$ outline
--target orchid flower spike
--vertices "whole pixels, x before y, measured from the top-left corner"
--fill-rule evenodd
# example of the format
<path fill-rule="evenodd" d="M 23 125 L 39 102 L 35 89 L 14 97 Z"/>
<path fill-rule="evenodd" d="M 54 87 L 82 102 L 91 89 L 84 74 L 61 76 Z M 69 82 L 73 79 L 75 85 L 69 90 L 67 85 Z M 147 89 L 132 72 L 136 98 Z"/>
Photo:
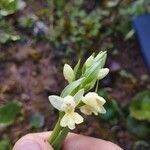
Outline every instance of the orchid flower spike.
<path fill-rule="evenodd" d="M 58 96 L 52 95 L 53 96 L 49 96 L 49 100 L 54 107 L 60 111 L 65 112 L 65 114 L 62 118 L 60 122 L 60 125 L 63 127 L 68 127 L 69 129 L 73 129 L 75 128 L 75 124 L 79 124 L 83 122 L 83 117 L 77 113 L 75 111 L 76 106 L 78 105 L 82 98 L 84 93 L 84 90 L 82 89 L 78 91 L 75 95 L 76 96 L 73 96 L 69 95 L 63 98 Z"/>
<path fill-rule="evenodd" d="M 81 112 L 87 115 L 91 115 L 93 113 L 96 115 L 98 115 L 98 113 L 106 113 L 106 111 L 104 107 L 103 106 L 105 102 L 106 102 L 104 98 L 100 96 L 96 93 L 94 92 L 89 92 L 89 93 L 85 95 L 82 99 L 82 102 L 86 105 L 84 105 L 81 107 L 80 108 Z"/>

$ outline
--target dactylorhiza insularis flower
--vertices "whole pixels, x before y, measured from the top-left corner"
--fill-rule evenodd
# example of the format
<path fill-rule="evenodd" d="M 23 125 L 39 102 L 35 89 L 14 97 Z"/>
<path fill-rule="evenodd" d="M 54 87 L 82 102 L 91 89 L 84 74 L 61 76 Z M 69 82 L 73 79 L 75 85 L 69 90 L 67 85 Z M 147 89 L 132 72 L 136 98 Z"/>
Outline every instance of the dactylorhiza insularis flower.
<path fill-rule="evenodd" d="M 65 114 L 62 119 L 61 118 L 60 125 L 63 127 L 68 127 L 69 129 L 73 129 L 75 128 L 75 124 L 79 124 L 83 122 L 83 117 L 76 112 L 75 113 L 75 109 L 78 104 L 82 98 L 84 93 L 84 90 L 80 90 L 74 97 L 70 95 L 66 96 L 67 97 L 62 98 L 58 96 L 52 95 L 53 96 L 49 96 L 49 99 L 51 103 L 54 107 L 60 111 L 65 112 Z"/>
<path fill-rule="evenodd" d="M 87 115 L 91 115 L 93 113 L 96 115 L 98 115 L 98 113 L 106 113 L 106 111 L 104 107 L 103 106 L 105 103 L 106 102 L 104 98 L 100 96 L 98 96 L 98 94 L 94 92 L 89 92 L 89 93 L 85 95 L 82 99 L 82 102 L 86 105 L 84 105 L 80 108 L 81 112 Z"/>
<path fill-rule="evenodd" d="M 53 130 L 49 139 L 49 143 L 54 147 L 52 148 L 59 150 L 69 132 L 69 128 L 71 130 L 75 128 L 76 124 L 79 124 L 83 122 L 83 117 L 78 113 L 75 111 L 78 109 L 83 113 L 87 115 L 91 115 L 92 113 L 96 115 L 98 115 L 98 113 L 105 113 L 106 111 L 104 107 L 105 99 L 97 94 L 99 81 L 103 79 L 109 72 L 109 69 L 104 67 L 106 60 L 107 55 L 106 51 L 102 52 L 102 51 L 95 56 L 94 52 L 82 65 L 80 59 L 74 67 L 69 66 L 71 65 L 65 64 L 63 70 L 63 74 L 66 81 L 67 79 L 68 85 L 61 91 L 61 96 L 57 96 L 55 95 L 49 96 L 49 99 L 52 105 L 58 110 L 59 110 L 59 117 L 54 129 Z M 96 92 L 89 92 L 90 90 L 94 90 Z"/>

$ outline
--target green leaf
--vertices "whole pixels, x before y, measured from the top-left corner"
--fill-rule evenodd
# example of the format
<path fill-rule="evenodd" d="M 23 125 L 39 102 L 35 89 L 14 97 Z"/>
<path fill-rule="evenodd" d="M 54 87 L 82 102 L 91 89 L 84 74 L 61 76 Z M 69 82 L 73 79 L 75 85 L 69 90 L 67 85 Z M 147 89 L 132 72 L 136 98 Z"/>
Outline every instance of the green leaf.
<path fill-rule="evenodd" d="M 149 140 L 150 138 L 150 130 L 149 126 L 150 128 L 150 123 L 149 122 L 139 121 L 135 119 L 130 116 L 127 118 L 127 127 L 131 133 L 132 133 L 138 137 L 140 138 Z"/>
<path fill-rule="evenodd" d="M 97 79 L 94 80 L 88 84 L 87 83 L 84 87 L 86 93 L 87 92 L 91 89 L 94 88 L 94 87 L 96 83 Z"/>
<path fill-rule="evenodd" d="M 12 149 L 11 146 L 10 141 L 6 139 L 2 140 L 0 140 L 0 150 L 11 150 Z"/>
<path fill-rule="evenodd" d="M 82 82 L 84 80 L 84 76 L 83 78 L 79 78 L 81 79 L 75 81 L 71 83 L 67 86 L 65 88 L 62 92 L 61 95 L 61 97 L 64 97 L 71 94 Z"/>
<path fill-rule="evenodd" d="M 0 107 L 0 123 L 9 124 L 13 123 L 16 119 L 18 114 L 20 114 L 21 110 L 21 107 L 19 103 L 15 102 L 10 102 L 5 105 Z"/>
<path fill-rule="evenodd" d="M 139 120 L 145 120 L 150 121 L 150 90 L 145 90 L 147 91 L 144 91 L 135 96 L 132 102 L 131 103 L 130 108 L 129 106 L 130 111 L 130 115 L 135 118 Z"/>
<path fill-rule="evenodd" d="M 14 42 L 18 40 L 20 40 L 20 36 L 18 35 L 13 35 L 5 33 L 1 33 L 0 38 L 1 36 L 0 41 L 0 43 L 4 44 L 10 41 L 14 41 Z"/>
<path fill-rule="evenodd" d="M 146 11 L 145 2 L 146 4 L 145 0 L 137 0 L 139 1 L 135 1 L 132 6 L 132 14 L 138 16 L 143 15 Z"/>
<path fill-rule="evenodd" d="M 80 63 L 80 59 L 74 68 L 74 73 L 76 80 L 77 78 L 77 76 L 79 71 Z"/>
<path fill-rule="evenodd" d="M 114 100 L 107 100 L 105 105 L 104 106 L 106 110 L 106 113 L 101 115 L 100 114 L 100 118 L 106 121 L 110 122 L 110 124 L 116 124 L 118 122 L 120 117 L 121 117 L 121 110 L 120 110 L 118 105 L 116 101 Z"/>
<path fill-rule="evenodd" d="M 99 95 L 105 98 L 106 102 L 104 106 L 106 110 L 106 112 L 107 113 L 103 114 L 98 115 L 100 116 L 100 119 L 102 119 L 108 122 L 113 125 L 118 123 L 119 120 L 122 115 L 122 112 L 118 105 L 118 103 L 114 100 L 109 98 L 107 92 L 106 92 L 102 90 L 99 92 Z"/>
<path fill-rule="evenodd" d="M 7 43 L 7 42 L 11 41 L 16 42 L 14 41 L 20 40 L 20 36 L 18 35 L 17 34 L 14 29 L 12 25 L 6 21 L 1 19 L 0 20 L 0 43 L 3 44 Z"/>
<path fill-rule="evenodd" d="M 25 6 L 25 2 L 21 0 L 1 0 L 0 5 L 0 15 L 5 16 L 7 16 L 14 13 L 18 10 L 23 9 Z"/>
<path fill-rule="evenodd" d="M 44 117 L 41 113 L 37 112 L 33 114 L 30 120 L 30 125 L 34 128 L 39 128 L 43 127 L 44 123 Z"/>

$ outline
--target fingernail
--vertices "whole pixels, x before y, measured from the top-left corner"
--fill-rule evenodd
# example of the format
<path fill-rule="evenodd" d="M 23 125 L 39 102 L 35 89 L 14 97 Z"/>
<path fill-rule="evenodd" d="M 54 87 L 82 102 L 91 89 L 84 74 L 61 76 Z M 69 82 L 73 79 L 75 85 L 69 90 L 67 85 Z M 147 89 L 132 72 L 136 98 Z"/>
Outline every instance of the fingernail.
<path fill-rule="evenodd" d="M 24 141 L 23 141 L 17 145 L 15 150 L 42 150 L 40 145 L 38 145 L 40 144 L 35 141 L 27 140 L 26 140 Z"/>

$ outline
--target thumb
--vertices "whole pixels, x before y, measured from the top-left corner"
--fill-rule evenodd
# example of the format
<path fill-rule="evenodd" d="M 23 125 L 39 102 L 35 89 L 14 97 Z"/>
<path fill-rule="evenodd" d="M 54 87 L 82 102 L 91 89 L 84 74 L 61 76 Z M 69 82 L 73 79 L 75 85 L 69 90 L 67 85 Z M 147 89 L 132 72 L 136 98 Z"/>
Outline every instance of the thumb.
<path fill-rule="evenodd" d="M 42 137 L 36 135 L 36 136 L 33 134 L 29 134 L 23 137 L 19 140 L 18 140 L 13 149 L 14 150 L 53 150 L 52 146 L 48 143 L 47 139 L 45 139 Z"/>

